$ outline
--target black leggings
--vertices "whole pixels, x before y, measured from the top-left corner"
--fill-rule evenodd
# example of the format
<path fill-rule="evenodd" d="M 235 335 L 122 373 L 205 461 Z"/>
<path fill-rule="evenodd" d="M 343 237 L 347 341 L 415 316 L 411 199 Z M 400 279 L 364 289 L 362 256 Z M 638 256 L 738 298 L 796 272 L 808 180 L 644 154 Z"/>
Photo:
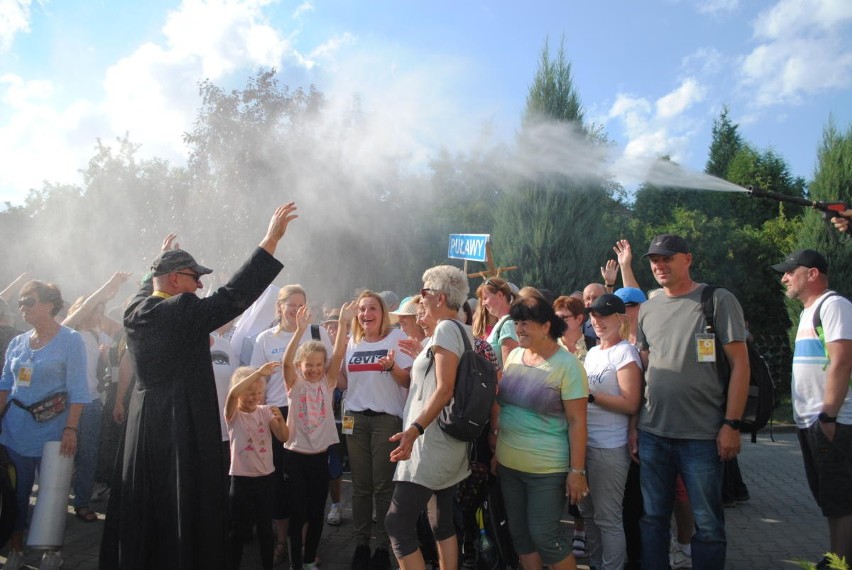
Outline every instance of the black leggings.
<path fill-rule="evenodd" d="M 436 492 L 416 483 L 396 481 L 394 485 L 394 489 L 390 507 L 385 520 L 385 525 L 395 556 L 400 559 L 417 551 L 419 547 L 419 541 L 417 533 L 417 520 L 424 508 L 428 508 L 428 517 L 436 541 L 446 540 L 456 534 L 453 517 L 455 485 Z"/>
<path fill-rule="evenodd" d="M 275 479 L 274 474 L 256 477 L 232 476 L 229 496 L 231 513 L 231 568 L 239 570 L 244 542 L 250 541 L 252 536 L 252 525 L 256 525 L 263 570 L 270 570 L 273 565 L 274 541 L 272 529 L 272 506 L 270 500 Z"/>
<path fill-rule="evenodd" d="M 291 568 L 300 570 L 305 562 L 314 563 L 323 528 L 325 506 L 329 485 L 328 456 L 327 452 L 315 454 L 304 454 L 284 449 L 284 461 L 285 471 L 288 476 L 291 494 L 291 508 L 288 532 L 290 543 Z M 303 546 L 302 537 L 302 527 L 307 522 L 307 530 Z"/>

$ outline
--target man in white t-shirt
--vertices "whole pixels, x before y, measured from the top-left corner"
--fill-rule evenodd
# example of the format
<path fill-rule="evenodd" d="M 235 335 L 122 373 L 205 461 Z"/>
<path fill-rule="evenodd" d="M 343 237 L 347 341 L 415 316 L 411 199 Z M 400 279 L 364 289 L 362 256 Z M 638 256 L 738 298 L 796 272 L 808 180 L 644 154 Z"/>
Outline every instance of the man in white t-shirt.
<path fill-rule="evenodd" d="M 828 263 L 816 250 L 804 249 L 793 252 L 782 263 L 772 266 L 781 276 L 788 298 L 800 300 L 804 305 L 796 335 L 792 374 L 792 394 L 794 417 L 797 424 L 808 483 L 817 503 L 828 520 L 831 551 L 850 560 L 852 556 L 852 440 L 852 391 L 849 386 L 852 375 L 852 303 L 828 288 Z M 816 568 L 827 567 L 825 558 Z"/>

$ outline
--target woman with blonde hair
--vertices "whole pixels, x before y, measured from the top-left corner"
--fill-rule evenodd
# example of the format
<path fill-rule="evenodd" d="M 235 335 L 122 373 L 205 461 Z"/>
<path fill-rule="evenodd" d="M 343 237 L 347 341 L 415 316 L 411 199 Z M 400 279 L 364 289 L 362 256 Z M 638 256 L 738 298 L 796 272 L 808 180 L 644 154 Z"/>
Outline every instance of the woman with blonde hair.
<path fill-rule="evenodd" d="M 589 384 L 589 402 L 587 414 L 588 436 L 586 465 L 591 492 L 578 504 L 585 521 L 589 557 L 591 566 L 605 570 L 621 570 L 627 560 L 626 543 L 622 520 L 622 505 L 630 462 L 628 435 L 630 417 L 638 411 L 641 398 L 642 372 L 639 352 L 624 338 L 630 333 L 624 302 L 615 294 L 604 294 L 585 310 L 600 341 L 598 345 L 589 350 L 584 362 Z"/>
<path fill-rule="evenodd" d="M 268 362 L 280 362 L 290 341 L 297 332 L 297 312 L 308 303 L 305 288 L 297 284 L 289 284 L 280 289 L 276 303 L 276 315 L 278 323 L 258 335 L 252 355 L 250 366 L 258 368 Z M 276 481 L 273 502 L 273 519 L 275 523 L 277 537 L 274 554 L 274 564 L 278 563 L 284 559 L 287 547 L 288 525 L 291 504 L 289 486 L 285 476 L 283 442 L 276 441 L 272 447 Z M 267 405 L 276 406 L 285 420 L 288 418 L 289 402 L 285 383 L 280 369 L 276 369 L 269 377 L 266 384 L 265 401 Z M 330 337 L 325 328 L 313 325 L 306 329 L 299 340 L 300 345 L 315 339 L 325 345 L 328 356 L 332 354 L 333 347 Z"/>
<path fill-rule="evenodd" d="M 348 390 L 345 403 L 345 414 L 354 421 L 350 433 L 346 435 L 351 469 L 353 493 L 352 498 L 353 518 L 356 548 L 352 560 L 352 570 L 387 570 L 390 566 L 389 540 L 384 523 L 392 495 L 395 464 L 390 461 L 390 453 L 397 445 L 389 439 L 402 430 L 402 420 L 413 359 L 400 350 L 399 342 L 407 338 L 401 330 L 392 328 L 387 309 L 379 294 L 364 290 L 354 302 L 358 312 L 348 321 L 342 313 L 340 326 L 351 326 L 351 337 L 348 344 L 342 374 L 338 381 L 338 388 Z M 375 499 L 377 525 L 375 549 L 371 556 L 372 510 Z"/>

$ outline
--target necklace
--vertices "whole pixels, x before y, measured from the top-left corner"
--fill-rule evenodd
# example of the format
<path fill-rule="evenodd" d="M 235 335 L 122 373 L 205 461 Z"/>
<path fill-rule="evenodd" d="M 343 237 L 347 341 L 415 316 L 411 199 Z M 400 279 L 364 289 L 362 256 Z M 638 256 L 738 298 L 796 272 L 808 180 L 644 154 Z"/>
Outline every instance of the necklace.
<path fill-rule="evenodd" d="M 30 344 L 33 349 L 37 349 L 41 348 L 51 341 L 53 337 L 59 332 L 59 325 L 57 327 L 49 331 L 42 331 L 42 335 L 37 335 L 39 331 L 35 330 L 30 334 Z"/>

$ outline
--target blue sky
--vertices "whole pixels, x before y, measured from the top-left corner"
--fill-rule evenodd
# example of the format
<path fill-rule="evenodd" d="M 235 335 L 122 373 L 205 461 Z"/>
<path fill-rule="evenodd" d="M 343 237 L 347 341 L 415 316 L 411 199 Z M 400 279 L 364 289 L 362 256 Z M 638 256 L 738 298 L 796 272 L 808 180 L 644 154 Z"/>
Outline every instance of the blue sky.
<path fill-rule="evenodd" d="M 187 153 L 180 136 L 191 127 L 198 106 L 197 81 L 208 77 L 218 85 L 238 89 L 259 67 L 278 67 L 281 82 L 295 87 L 313 84 L 328 97 L 330 111 L 346 108 L 356 93 L 374 122 L 373 137 L 363 144 L 423 166 L 442 146 L 456 152 L 472 152 L 484 139 L 511 140 L 517 129 L 542 46 L 548 37 L 554 51 L 562 40 L 588 120 L 602 125 L 615 144 L 616 155 L 647 158 L 667 153 L 692 170 L 704 169 L 713 121 L 726 103 L 744 138 L 761 150 L 772 148 L 789 162 L 793 174 L 809 178 L 813 173 L 818 145 L 830 113 L 842 130 L 852 125 L 852 3 L 847 0 L 615 0 L 606 2 L 508 1 L 399 1 L 342 0 L 295 2 L 264 0 L 85 0 L 0 0 L 0 200 L 21 204 L 29 188 L 40 188 L 43 182 L 79 183 L 79 174 L 93 154 L 96 138 L 109 142 L 127 131 L 143 157 L 157 156 L 181 165 Z"/>

